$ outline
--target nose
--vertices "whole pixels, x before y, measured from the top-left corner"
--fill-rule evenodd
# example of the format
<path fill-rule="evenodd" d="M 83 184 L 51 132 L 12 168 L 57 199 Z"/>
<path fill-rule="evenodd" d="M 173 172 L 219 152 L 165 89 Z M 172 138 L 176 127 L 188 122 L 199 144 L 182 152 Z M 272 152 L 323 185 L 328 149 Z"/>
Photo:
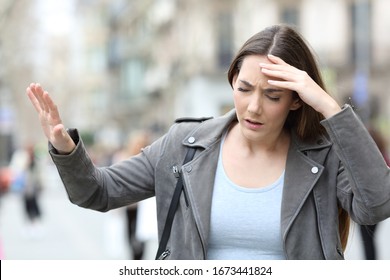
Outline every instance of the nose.
<path fill-rule="evenodd" d="M 261 95 L 262 94 L 254 94 L 252 96 L 251 94 L 249 101 L 248 106 L 247 108 L 248 112 L 256 114 L 260 114 L 262 110 L 262 107 L 263 99 Z"/>

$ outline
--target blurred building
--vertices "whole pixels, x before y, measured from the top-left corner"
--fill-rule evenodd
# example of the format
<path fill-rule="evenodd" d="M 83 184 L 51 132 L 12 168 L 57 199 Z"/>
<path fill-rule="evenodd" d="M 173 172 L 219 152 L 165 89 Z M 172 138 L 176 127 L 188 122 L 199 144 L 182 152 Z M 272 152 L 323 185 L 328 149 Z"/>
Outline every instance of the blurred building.
<path fill-rule="evenodd" d="M 18 110 L 21 100 L 15 91 L 18 86 L 18 82 L 26 76 L 29 76 L 31 72 L 31 58 L 27 52 L 22 54 L 21 51 L 26 44 L 27 35 L 29 31 L 29 26 L 24 26 L 24 22 L 17 19 L 20 18 L 34 24 L 29 8 L 33 5 L 28 1 L 0 0 L 0 98 L 0 167 L 7 165 L 11 157 L 14 148 L 18 139 L 15 136 L 18 128 L 17 121 L 19 116 L 21 120 L 26 120 L 25 111 L 20 109 Z M 26 83 L 23 90 L 27 87 Z"/>
<path fill-rule="evenodd" d="M 108 64 L 111 81 L 110 86 L 113 108 L 110 114 L 124 130 L 139 125 L 144 126 L 156 121 L 168 126 L 177 116 L 217 116 L 232 107 L 231 90 L 226 78 L 226 74 L 230 61 L 241 44 L 251 35 L 272 24 L 282 22 L 297 26 L 307 39 L 317 54 L 331 92 L 342 104 L 347 97 L 356 96 L 356 105 L 363 106 L 371 95 L 381 99 L 379 110 L 389 119 L 389 99 L 386 90 L 386 83 L 390 73 L 390 37 L 384 35 L 390 26 L 390 19 L 386 13 L 390 8 L 390 2 L 385 0 L 344 0 L 259 1 L 247 0 L 234 1 L 202 0 L 152 0 L 148 1 L 108 1 L 109 17 Z"/>
<path fill-rule="evenodd" d="M 13 105 L 10 115 L 16 115 L 15 123 L 22 123 L 19 138 L 42 137 L 35 121 L 30 121 L 34 113 L 22 93 L 28 82 L 38 80 L 53 93 L 61 109 L 63 119 L 66 124 L 77 127 L 93 138 L 103 139 L 110 145 L 117 146 L 132 129 L 143 127 L 164 130 L 179 116 L 218 116 L 232 107 L 231 89 L 226 77 L 229 64 L 236 51 L 250 36 L 269 25 L 282 22 L 297 26 L 316 52 L 331 94 L 343 103 L 347 97 L 353 97 L 357 106 L 366 107 L 370 99 L 380 100 L 374 108 L 382 117 L 382 126 L 388 128 L 390 116 L 390 100 L 387 87 L 387 80 L 390 74 L 390 37 L 385 35 L 390 28 L 390 1 L 384 0 L 211 0 L 77 0 L 70 0 L 73 23 L 67 32 L 54 31 L 59 19 L 54 13 L 52 24 L 54 30 L 39 45 L 42 50 L 40 64 L 28 56 L 37 56 L 22 39 L 12 40 L 18 32 L 37 34 L 50 22 L 42 23 L 36 28 L 32 22 L 37 20 L 31 1 L 23 0 L 14 1 L 0 0 L 3 5 L 0 11 L 0 18 L 7 9 L 7 19 L 0 22 L 0 58 L 9 50 L 7 62 L 0 72 L 1 111 L 4 115 L 4 105 L 10 98 Z M 14 59 L 8 58 L 17 43 L 25 47 L 17 54 L 27 58 L 17 64 L 23 79 L 18 76 Z M 23 114 L 19 115 L 14 108 L 23 108 Z M 4 28 L 13 28 L 13 32 L 3 33 Z M 4 76 L 13 78 L 14 82 L 9 82 Z M 43 5 L 46 1 L 36 0 Z"/>

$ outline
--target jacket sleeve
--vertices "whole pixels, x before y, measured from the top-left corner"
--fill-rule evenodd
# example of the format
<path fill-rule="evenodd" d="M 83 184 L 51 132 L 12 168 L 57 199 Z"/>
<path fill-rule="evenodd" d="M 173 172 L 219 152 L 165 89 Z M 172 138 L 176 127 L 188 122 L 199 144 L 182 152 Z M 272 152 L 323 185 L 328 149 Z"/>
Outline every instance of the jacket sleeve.
<path fill-rule="evenodd" d="M 373 224 L 383 220 L 390 216 L 390 171 L 380 151 L 364 125 L 349 105 L 345 105 L 341 112 L 328 119 L 322 121 L 322 124 L 326 129 L 333 143 L 336 152 L 341 162 L 340 167 L 337 184 L 338 190 L 338 198 L 341 205 L 344 209 L 348 211 L 352 219 L 359 224 Z"/>
<path fill-rule="evenodd" d="M 156 163 L 150 160 L 151 157 L 145 154 L 151 155 L 155 151 L 159 151 L 162 140 L 158 140 L 151 146 L 145 148 L 148 152 L 143 152 L 126 160 L 108 167 L 98 167 L 94 165 L 86 150 L 77 130 L 73 129 L 68 131 L 76 144 L 75 150 L 70 155 L 59 155 L 49 142 L 49 152 L 55 164 L 66 189 L 68 195 L 71 202 L 80 206 L 104 212 L 116 208 L 128 205 L 150 197 L 154 195 L 154 167 Z M 157 157 L 152 157 L 155 161 Z"/>

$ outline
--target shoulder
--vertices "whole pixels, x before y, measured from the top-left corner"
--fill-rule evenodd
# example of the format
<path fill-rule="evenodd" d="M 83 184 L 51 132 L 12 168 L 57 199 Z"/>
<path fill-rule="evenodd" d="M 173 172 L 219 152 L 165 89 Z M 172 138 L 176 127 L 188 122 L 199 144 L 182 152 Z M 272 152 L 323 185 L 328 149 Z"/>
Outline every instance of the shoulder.
<path fill-rule="evenodd" d="M 215 137 L 223 133 L 223 132 L 233 121 L 237 121 L 235 110 L 232 110 L 227 113 L 221 116 L 215 117 L 202 117 L 196 118 L 190 117 L 178 118 L 172 126 L 173 130 L 178 130 L 188 132 L 195 133 L 202 138 L 205 137 Z"/>
<path fill-rule="evenodd" d="M 175 120 L 170 129 L 171 133 L 173 132 L 181 134 L 188 134 L 190 131 L 198 129 L 200 126 L 211 121 L 215 120 L 215 118 L 213 117 L 180 117 Z"/>
<path fill-rule="evenodd" d="M 199 117 L 201 118 L 186 117 L 177 119 L 170 127 L 166 134 L 163 135 L 159 140 L 160 146 L 154 145 L 159 150 L 165 152 L 166 150 L 168 154 L 181 149 L 185 150 L 185 147 L 189 144 L 206 148 L 217 141 L 230 124 L 230 123 L 236 119 L 233 110 L 231 114 L 217 117 Z M 187 140 L 191 138 L 197 140 L 191 144 Z"/>
<path fill-rule="evenodd" d="M 182 139 L 184 138 L 193 131 L 199 129 L 200 126 L 210 121 L 214 120 L 214 118 L 212 117 L 180 117 L 182 118 L 177 118 L 171 126 L 168 132 L 168 136 L 177 139 Z"/>
<path fill-rule="evenodd" d="M 200 145 L 206 146 L 211 143 L 218 140 L 224 132 L 230 126 L 232 122 L 237 121 L 235 111 L 232 110 L 228 113 L 224 115 L 216 117 L 204 118 L 182 118 L 175 122 L 173 126 L 175 131 L 179 131 L 179 135 L 184 136 L 182 139 L 186 139 L 190 137 L 197 139 L 196 142 Z"/>

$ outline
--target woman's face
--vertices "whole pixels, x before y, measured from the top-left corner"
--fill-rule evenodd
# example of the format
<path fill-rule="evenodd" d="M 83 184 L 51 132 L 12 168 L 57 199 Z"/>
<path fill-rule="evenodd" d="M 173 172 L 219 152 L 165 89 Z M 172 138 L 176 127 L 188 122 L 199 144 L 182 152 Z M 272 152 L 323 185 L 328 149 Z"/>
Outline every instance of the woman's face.
<path fill-rule="evenodd" d="M 274 78 L 263 74 L 259 65 L 261 63 L 271 63 L 266 56 L 255 55 L 251 55 L 244 58 L 240 71 L 233 79 L 234 102 L 241 131 L 244 137 L 251 141 L 276 141 L 282 131 L 287 117 L 290 110 L 297 110 L 301 105 L 299 99 L 294 98 L 291 90 L 279 88 L 270 85 L 267 81 Z"/>

